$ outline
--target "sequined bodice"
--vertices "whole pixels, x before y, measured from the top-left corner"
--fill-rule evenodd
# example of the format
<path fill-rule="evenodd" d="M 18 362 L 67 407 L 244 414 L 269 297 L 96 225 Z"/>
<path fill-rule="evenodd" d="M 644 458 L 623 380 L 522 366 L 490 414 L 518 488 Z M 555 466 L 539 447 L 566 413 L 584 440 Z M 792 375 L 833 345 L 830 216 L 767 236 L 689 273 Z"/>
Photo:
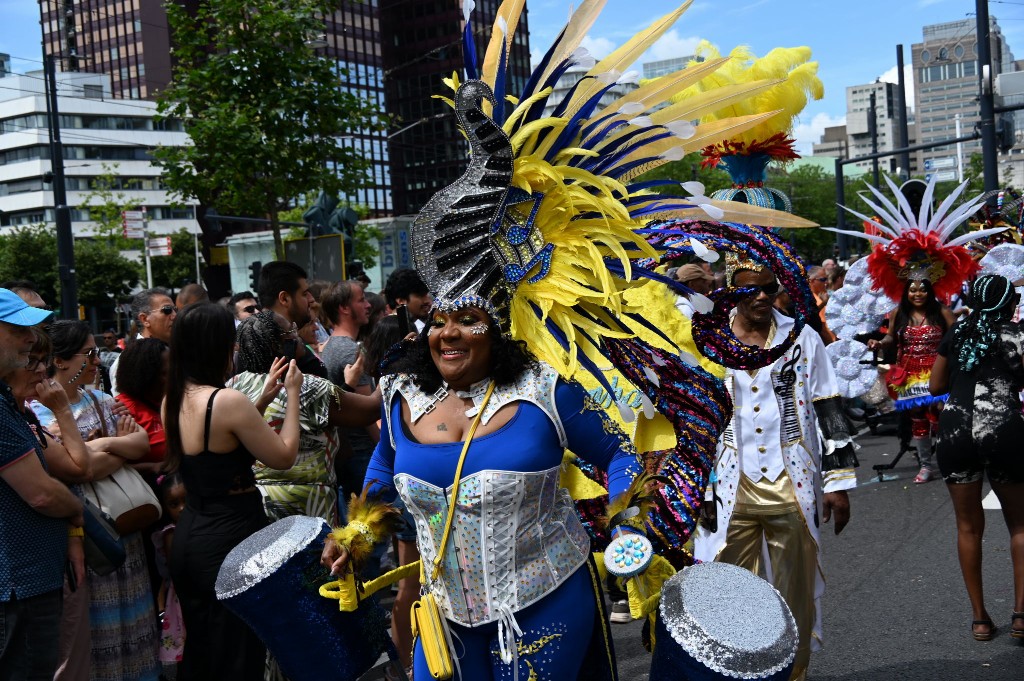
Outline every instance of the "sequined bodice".
<path fill-rule="evenodd" d="M 465 477 L 460 483 L 454 520 L 439 578 L 429 585 L 446 617 L 465 626 L 476 626 L 497 620 L 538 600 L 561 584 L 585 562 L 590 551 L 589 539 L 575 511 L 568 492 L 559 486 L 559 466 L 545 471 L 527 472 L 484 470 Z M 415 520 L 419 547 L 425 566 L 432 566 L 443 535 L 451 488 L 443 489 L 404 473 L 395 476 L 395 486 Z"/>
<path fill-rule="evenodd" d="M 912 373 L 933 366 L 938 349 L 944 333 L 941 328 L 935 325 L 926 324 L 919 326 L 907 326 L 902 330 L 899 347 L 898 363 Z"/>

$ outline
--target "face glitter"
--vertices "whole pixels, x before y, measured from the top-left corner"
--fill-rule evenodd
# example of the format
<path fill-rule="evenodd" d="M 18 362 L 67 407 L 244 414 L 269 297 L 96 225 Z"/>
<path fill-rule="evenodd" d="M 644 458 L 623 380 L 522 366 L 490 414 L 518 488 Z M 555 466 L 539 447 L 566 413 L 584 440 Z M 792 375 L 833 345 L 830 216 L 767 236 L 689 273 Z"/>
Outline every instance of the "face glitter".
<path fill-rule="evenodd" d="M 470 328 L 470 333 L 473 335 L 483 335 L 487 333 L 489 329 L 489 326 L 485 324 L 479 324 Z"/>

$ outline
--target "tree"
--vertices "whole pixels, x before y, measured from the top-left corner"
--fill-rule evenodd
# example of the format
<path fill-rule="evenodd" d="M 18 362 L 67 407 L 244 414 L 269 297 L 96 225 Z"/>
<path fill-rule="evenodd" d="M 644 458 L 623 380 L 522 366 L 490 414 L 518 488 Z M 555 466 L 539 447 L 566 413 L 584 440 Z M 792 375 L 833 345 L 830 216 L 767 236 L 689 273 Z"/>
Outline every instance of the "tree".
<path fill-rule="evenodd" d="M 55 303 L 60 300 L 59 278 L 57 272 L 57 251 L 55 230 L 42 225 L 17 228 L 0 239 L 0 280 L 25 279 L 32 281 L 45 301 Z M 114 304 L 116 296 L 127 295 L 139 283 L 140 267 L 138 263 L 122 256 L 119 251 L 102 240 L 80 239 L 75 241 L 76 278 L 80 303 L 87 306 L 104 307 Z"/>
<path fill-rule="evenodd" d="M 195 235 L 184 228 L 171 234 L 171 255 L 150 258 L 154 285 L 175 288 L 181 288 L 184 282 L 196 282 L 195 245 Z"/>
<path fill-rule="evenodd" d="M 365 268 L 376 267 L 380 240 L 383 236 L 383 232 L 377 226 L 359 223 L 353 228 L 354 253 L 347 255 L 347 259 L 360 261 Z M 280 216 L 283 222 L 301 222 L 306 209 L 316 200 L 317 196 L 312 193 L 305 196 L 303 204 L 281 212 Z M 367 205 L 348 205 L 354 210 L 361 220 L 367 219 L 371 212 Z M 289 232 L 289 238 L 306 238 L 309 230 L 293 226 Z"/>
<path fill-rule="evenodd" d="M 138 208 L 137 203 L 130 202 L 128 196 L 116 189 L 120 188 L 118 170 L 119 164 L 110 165 L 101 163 L 102 172 L 91 183 L 89 193 L 84 196 L 79 208 L 88 208 L 89 220 L 95 223 L 94 234 L 99 238 L 103 239 L 111 246 L 123 250 L 137 250 L 142 248 L 142 239 L 128 239 L 123 236 L 123 211 Z"/>
<path fill-rule="evenodd" d="M 358 151 L 342 143 L 346 136 L 385 128 L 385 121 L 368 102 L 343 88 L 347 72 L 328 59 L 318 57 L 307 43 L 310 37 L 323 31 L 323 16 L 332 16 L 336 3 L 328 0 L 281 0 L 254 4 L 245 0 L 201 0 L 197 3 L 166 3 L 166 9 L 173 39 L 173 81 L 159 96 L 158 116 L 182 118 L 192 144 L 183 147 L 160 147 L 153 153 L 169 188 L 180 197 L 193 198 L 223 214 L 269 216 L 279 259 L 284 257 L 278 214 L 296 198 L 319 189 L 333 195 L 352 195 L 365 181 L 369 162 Z"/>

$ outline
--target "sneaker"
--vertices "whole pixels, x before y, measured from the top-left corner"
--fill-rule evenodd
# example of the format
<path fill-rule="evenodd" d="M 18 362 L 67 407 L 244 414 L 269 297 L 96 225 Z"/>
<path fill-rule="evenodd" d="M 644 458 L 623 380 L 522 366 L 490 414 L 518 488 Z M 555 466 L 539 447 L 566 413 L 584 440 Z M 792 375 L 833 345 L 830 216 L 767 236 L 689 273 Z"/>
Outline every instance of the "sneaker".
<path fill-rule="evenodd" d="M 617 624 L 628 623 L 633 620 L 632 619 L 628 602 L 627 600 L 614 601 L 611 608 L 610 621 Z"/>

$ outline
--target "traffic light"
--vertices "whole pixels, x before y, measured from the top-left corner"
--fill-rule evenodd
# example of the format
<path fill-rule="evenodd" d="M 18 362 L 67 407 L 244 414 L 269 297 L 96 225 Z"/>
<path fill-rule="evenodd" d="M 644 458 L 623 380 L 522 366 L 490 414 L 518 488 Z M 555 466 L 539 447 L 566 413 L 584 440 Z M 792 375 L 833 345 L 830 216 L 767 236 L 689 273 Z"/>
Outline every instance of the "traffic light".
<path fill-rule="evenodd" d="M 250 290 L 258 294 L 259 284 L 262 268 L 262 261 L 255 261 L 250 264 L 249 268 L 251 273 L 250 275 L 251 285 Z"/>

